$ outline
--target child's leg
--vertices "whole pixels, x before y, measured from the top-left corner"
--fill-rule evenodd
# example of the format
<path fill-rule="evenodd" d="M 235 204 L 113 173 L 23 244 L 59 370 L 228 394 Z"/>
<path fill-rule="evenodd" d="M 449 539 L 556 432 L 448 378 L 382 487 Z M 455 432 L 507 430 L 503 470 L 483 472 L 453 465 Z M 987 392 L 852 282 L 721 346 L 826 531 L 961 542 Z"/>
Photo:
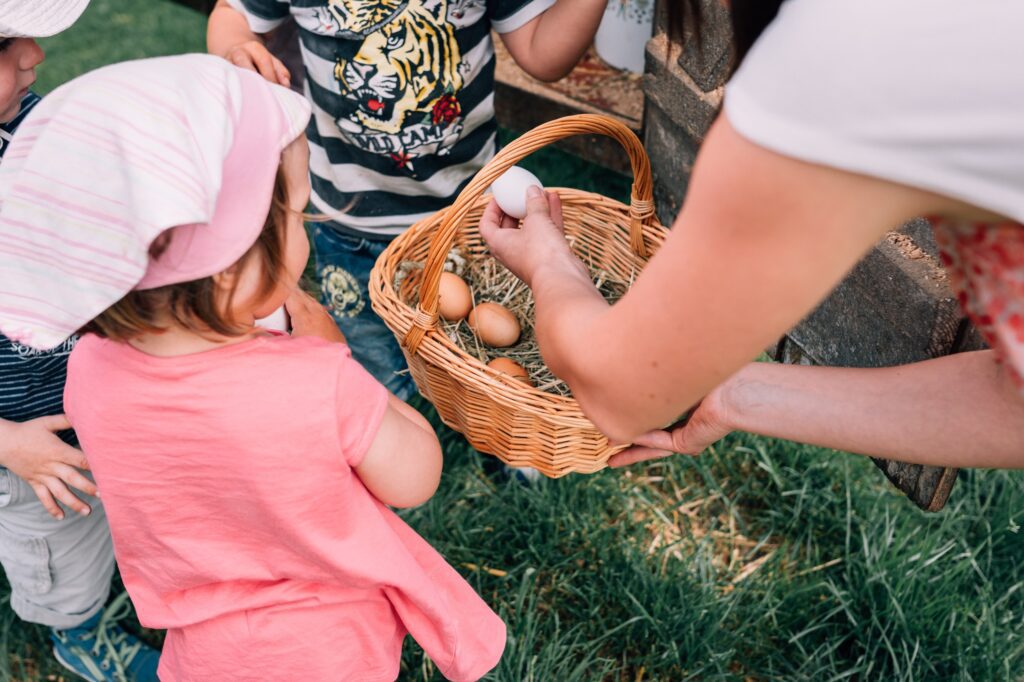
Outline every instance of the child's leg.
<path fill-rule="evenodd" d="M 85 517 L 65 509 L 65 518 L 59 521 L 48 514 L 29 485 L 8 470 L 0 468 L 0 559 L 11 587 L 11 605 L 16 614 L 25 621 L 50 626 L 55 658 L 65 667 L 85 679 L 107 681 L 156 682 L 159 653 L 122 629 L 117 622 L 129 613 L 126 594 L 122 594 L 104 609 L 110 590 L 115 561 L 111 538 L 104 509 L 99 499 L 78 492 L 93 510 Z"/>
<path fill-rule="evenodd" d="M 16 614 L 24 620 L 57 628 L 70 628 L 80 625 L 98 612 L 107 600 L 115 563 L 111 539 L 104 509 L 98 498 L 83 496 L 93 511 L 85 517 L 67 510 L 64 521 L 55 519 L 46 512 L 29 485 L 6 469 L 0 469 L 0 559 L 11 586 L 11 605 Z"/>
<path fill-rule="evenodd" d="M 387 247 L 387 242 L 376 242 L 343 234 L 324 223 L 314 228 L 314 240 L 318 276 L 321 281 L 322 302 L 329 307 L 339 327 L 346 337 L 355 359 L 400 399 L 407 400 L 416 392 L 415 384 L 408 373 L 396 374 L 407 368 L 404 356 L 392 332 L 372 310 L 368 292 L 369 275 L 378 256 Z"/>

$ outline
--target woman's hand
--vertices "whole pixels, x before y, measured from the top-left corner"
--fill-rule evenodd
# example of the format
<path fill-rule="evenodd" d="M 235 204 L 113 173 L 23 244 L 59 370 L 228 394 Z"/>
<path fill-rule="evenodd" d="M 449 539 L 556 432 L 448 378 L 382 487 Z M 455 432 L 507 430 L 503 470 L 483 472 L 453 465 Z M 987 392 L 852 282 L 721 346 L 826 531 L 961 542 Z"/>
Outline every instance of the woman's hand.
<path fill-rule="evenodd" d="M 727 423 L 722 396 L 722 387 L 718 387 L 684 418 L 680 422 L 666 430 L 651 431 L 635 439 L 633 446 L 610 458 L 608 463 L 612 467 L 621 467 L 643 461 L 662 458 L 675 453 L 696 456 L 733 430 Z"/>
<path fill-rule="evenodd" d="M 54 498 L 80 514 L 85 515 L 91 512 L 90 506 L 73 494 L 68 486 L 76 488 L 89 495 L 96 495 L 96 485 L 78 470 L 88 470 L 88 464 L 82 452 L 64 442 L 56 436 L 56 432 L 72 428 L 65 415 L 54 415 L 19 423 L 0 420 L 0 463 L 30 485 L 44 507 L 54 518 L 63 519 L 65 514 Z"/>
<path fill-rule="evenodd" d="M 538 187 L 532 186 L 527 189 L 527 214 L 520 225 L 518 220 L 505 214 L 493 199 L 485 210 L 480 223 L 480 231 L 495 257 L 518 277 L 532 287 L 534 276 L 539 269 L 551 265 L 561 268 L 582 268 L 583 266 L 573 254 L 565 238 L 560 198 L 554 193 L 545 193 Z"/>
<path fill-rule="evenodd" d="M 332 342 L 346 343 L 346 339 L 332 316 L 319 302 L 297 286 L 285 303 L 285 308 L 290 318 L 292 330 L 291 335 L 295 337 L 304 336 L 316 336 Z"/>

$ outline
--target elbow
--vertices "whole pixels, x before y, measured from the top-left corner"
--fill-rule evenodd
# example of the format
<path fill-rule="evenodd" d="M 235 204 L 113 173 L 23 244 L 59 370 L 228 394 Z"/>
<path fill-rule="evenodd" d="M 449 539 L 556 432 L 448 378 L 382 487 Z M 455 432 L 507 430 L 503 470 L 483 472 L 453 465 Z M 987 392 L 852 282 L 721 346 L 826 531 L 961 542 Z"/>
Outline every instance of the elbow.
<path fill-rule="evenodd" d="M 569 74 L 572 70 L 572 65 L 565 67 L 561 67 L 557 65 L 544 64 L 542 65 L 533 64 L 529 65 L 521 65 L 521 68 L 529 75 L 535 79 L 546 83 L 550 83 L 560 80 Z"/>
<path fill-rule="evenodd" d="M 600 371 L 600 363 L 591 364 L 589 372 L 587 367 L 578 366 L 572 370 L 572 378 L 568 383 L 583 413 L 612 444 L 627 444 L 646 431 L 642 424 L 632 416 L 628 403 L 628 396 L 624 396 L 618 386 L 611 385 L 607 373 Z"/>
<path fill-rule="evenodd" d="M 443 459 L 440 444 L 434 436 L 429 443 L 422 448 L 422 458 L 419 465 L 413 474 L 414 479 L 400 490 L 392 492 L 384 502 L 393 508 L 410 508 L 424 504 L 435 494 L 439 486 L 443 464 Z"/>
<path fill-rule="evenodd" d="M 590 400 L 578 399 L 584 413 L 599 431 L 606 436 L 612 445 L 632 444 L 637 437 L 646 432 L 644 428 L 631 419 L 621 410 L 616 405 L 605 400 Z"/>

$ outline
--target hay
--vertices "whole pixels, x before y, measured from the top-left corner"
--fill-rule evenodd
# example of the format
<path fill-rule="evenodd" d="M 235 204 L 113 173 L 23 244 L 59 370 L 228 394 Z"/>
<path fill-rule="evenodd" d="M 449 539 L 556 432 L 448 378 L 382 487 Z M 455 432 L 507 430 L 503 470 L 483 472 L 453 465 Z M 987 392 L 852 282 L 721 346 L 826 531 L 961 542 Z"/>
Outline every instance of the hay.
<path fill-rule="evenodd" d="M 453 322 L 441 321 L 444 332 L 454 344 L 484 364 L 498 357 L 509 358 L 524 367 L 535 387 L 549 393 L 571 397 L 569 387 L 548 369 L 541 356 L 534 329 L 534 298 L 528 286 L 495 259 L 487 256 L 470 259 L 454 248 L 449 252 L 444 269 L 462 277 L 470 287 L 474 305 L 485 302 L 499 303 L 515 315 L 521 326 L 520 340 L 513 346 L 504 348 L 492 348 L 481 342 L 464 320 Z M 596 288 L 609 303 L 619 300 L 633 283 L 610 280 L 608 273 L 594 268 L 591 263 L 590 271 Z M 403 261 L 397 270 L 394 282 L 395 290 L 400 292 L 402 281 L 413 272 L 423 268 L 423 263 Z"/>

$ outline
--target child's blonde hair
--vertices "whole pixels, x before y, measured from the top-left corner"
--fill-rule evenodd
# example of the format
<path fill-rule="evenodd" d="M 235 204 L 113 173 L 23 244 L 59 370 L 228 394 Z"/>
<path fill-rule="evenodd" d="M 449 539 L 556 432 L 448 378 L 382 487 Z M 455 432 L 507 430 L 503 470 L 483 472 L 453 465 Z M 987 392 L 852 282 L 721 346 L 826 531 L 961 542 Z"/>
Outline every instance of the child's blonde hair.
<path fill-rule="evenodd" d="M 166 329 L 157 322 L 168 313 L 175 323 L 191 331 L 201 334 L 210 332 L 227 336 L 239 336 L 248 332 L 250 327 L 233 322 L 226 315 L 236 292 L 233 286 L 222 303 L 213 275 L 201 279 L 145 290 L 133 290 L 86 325 L 81 331 L 118 341 L 125 342 L 144 333 L 160 332 Z M 289 207 L 287 187 L 283 171 L 279 166 L 275 180 L 270 209 L 263 228 L 258 238 L 235 265 L 244 266 L 256 258 L 262 274 L 262 281 L 257 295 L 261 301 L 273 292 L 284 269 L 284 256 L 288 215 L 293 212 Z M 167 247 L 173 235 L 173 231 L 160 235 L 150 247 L 150 258 L 158 258 Z"/>

